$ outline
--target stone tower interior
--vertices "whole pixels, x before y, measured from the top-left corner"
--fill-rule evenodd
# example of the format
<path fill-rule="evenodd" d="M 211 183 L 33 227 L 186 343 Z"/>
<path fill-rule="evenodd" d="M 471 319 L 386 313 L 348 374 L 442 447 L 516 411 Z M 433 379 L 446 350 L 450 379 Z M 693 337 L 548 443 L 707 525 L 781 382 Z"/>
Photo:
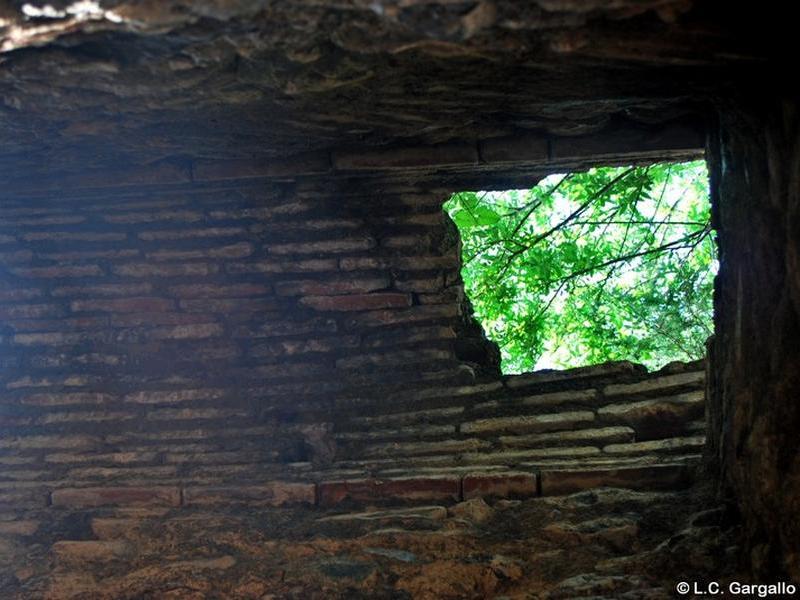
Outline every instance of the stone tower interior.
<path fill-rule="evenodd" d="M 696 0 L 342 0 L 18 2 L 0 2 L 0 596 L 4 598 L 643 598 L 669 598 L 732 585 L 776 585 L 775 598 L 800 582 L 800 126 L 793 81 L 790 8 Z M 441 206 L 454 190 L 519 188 L 551 173 L 706 157 L 715 225 L 721 266 L 715 282 L 714 327 L 706 360 L 649 373 L 629 361 L 505 377 L 463 294 L 457 234 Z"/>

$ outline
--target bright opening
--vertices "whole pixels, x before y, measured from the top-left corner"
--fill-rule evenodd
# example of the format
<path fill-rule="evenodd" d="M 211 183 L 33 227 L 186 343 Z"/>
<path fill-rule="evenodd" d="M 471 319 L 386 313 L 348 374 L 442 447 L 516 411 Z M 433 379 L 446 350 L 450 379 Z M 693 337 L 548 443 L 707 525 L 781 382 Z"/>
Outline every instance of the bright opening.
<path fill-rule="evenodd" d="M 466 292 L 486 333 L 501 348 L 503 373 L 517 373 L 546 368 L 565 368 L 616 360 L 631 360 L 655 369 L 675 360 L 694 360 L 704 357 L 706 340 L 713 331 L 712 289 L 718 266 L 714 233 L 711 227 L 707 169 L 704 161 L 634 167 L 604 167 L 578 173 L 550 175 L 528 190 L 458 192 L 444 206 L 458 227 L 462 240 L 462 271 Z"/>

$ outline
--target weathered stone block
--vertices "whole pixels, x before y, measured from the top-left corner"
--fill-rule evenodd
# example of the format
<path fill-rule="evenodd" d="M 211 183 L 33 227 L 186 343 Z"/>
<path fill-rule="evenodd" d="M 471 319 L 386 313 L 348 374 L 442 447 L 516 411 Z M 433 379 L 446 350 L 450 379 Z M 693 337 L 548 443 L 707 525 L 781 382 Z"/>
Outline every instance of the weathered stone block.
<path fill-rule="evenodd" d="M 381 366 L 390 367 L 399 364 L 428 363 L 429 362 L 455 360 L 452 351 L 448 350 L 402 350 L 393 352 L 368 354 L 349 357 L 336 360 L 336 367 L 342 369 L 355 369 L 373 366 Z"/>
<path fill-rule="evenodd" d="M 184 504 L 191 506 L 215 505 L 235 503 L 278 506 L 297 503 L 314 504 L 316 500 L 316 487 L 314 483 L 275 481 L 259 485 L 253 485 L 222 487 L 187 487 L 184 491 Z"/>
<path fill-rule="evenodd" d="M 460 428 L 463 433 L 482 433 L 502 431 L 540 432 L 570 429 L 583 424 L 593 422 L 595 418 L 594 413 L 589 411 L 570 412 L 538 415 L 522 415 L 511 417 L 503 417 L 482 419 L 462 424 Z"/>
<path fill-rule="evenodd" d="M 199 263 L 171 264 L 132 263 L 124 265 L 112 266 L 112 271 L 117 275 L 135 277 L 172 277 L 195 276 L 205 276 L 212 275 L 218 272 L 219 267 L 213 264 Z"/>
<path fill-rule="evenodd" d="M 514 472 L 502 472 L 498 473 L 476 473 L 463 476 L 463 495 L 465 499 L 484 497 L 502 497 L 533 496 L 537 494 L 537 486 L 536 475 L 532 473 Z"/>
<path fill-rule="evenodd" d="M 133 284 L 106 284 L 58 286 L 51 291 L 51 295 L 58 297 L 97 296 L 136 296 L 142 294 L 146 294 L 152 292 L 152 284 L 148 283 L 137 283 Z"/>
<path fill-rule="evenodd" d="M 103 275 L 102 269 L 96 265 L 74 265 L 70 266 L 33 267 L 21 268 L 14 268 L 10 270 L 17 277 L 44 279 L 56 279 L 86 277 L 99 276 Z"/>
<path fill-rule="evenodd" d="M 91 311 L 112 312 L 158 312 L 167 311 L 173 308 L 173 302 L 167 299 L 151 297 L 133 297 L 131 298 L 107 299 L 98 300 L 98 299 L 77 300 L 70 302 L 70 309 L 74 312 L 87 312 Z"/>
<path fill-rule="evenodd" d="M 526 435 L 504 436 L 499 438 L 503 445 L 509 447 L 527 447 L 562 446 L 576 443 L 604 445 L 625 442 L 632 442 L 635 437 L 635 431 L 629 427 L 622 426 L 618 427 L 595 428 Z"/>
<path fill-rule="evenodd" d="M 390 278 L 386 275 L 376 277 L 362 278 L 349 277 L 344 279 L 330 280 L 297 280 L 280 282 L 275 285 L 276 294 L 283 296 L 326 296 L 342 294 L 364 294 L 387 288 L 390 284 Z"/>
<path fill-rule="evenodd" d="M 228 264 L 226 267 L 226 272 L 232 274 L 265 273 L 269 274 L 278 273 L 311 273 L 336 272 L 338 263 L 336 259 L 321 259 L 287 260 L 275 260 Z"/>
<path fill-rule="evenodd" d="M 103 220 L 109 223 L 120 224 L 135 224 L 168 221 L 169 222 L 190 223 L 199 221 L 203 219 L 203 214 L 197 211 L 183 210 L 174 210 L 172 211 L 142 212 L 103 215 Z"/>
<path fill-rule="evenodd" d="M 35 534 L 40 525 L 40 522 L 35 520 L 14 520 L 12 521 L 0 521 L 0 535 L 7 536 L 29 536 Z"/>
<path fill-rule="evenodd" d="M 88 541 L 58 541 L 53 544 L 52 549 L 59 562 L 74 565 L 78 565 L 88 562 L 105 562 L 122 559 L 130 555 L 134 547 L 122 540 L 104 541 L 90 540 Z"/>
<path fill-rule="evenodd" d="M 178 325 L 171 327 L 163 327 L 152 329 L 146 333 L 146 337 L 152 339 L 161 340 L 165 339 L 172 340 L 197 339 L 201 339 L 220 336 L 224 333 L 224 329 L 222 325 L 214 323 L 199 323 L 201 324 Z"/>
<path fill-rule="evenodd" d="M 299 302 L 304 305 L 320 311 L 361 311 L 391 308 L 405 308 L 411 306 L 412 302 L 410 294 L 394 293 L 374 293 L 372 294 L 359 294 L 339 296 L 306 296 L 301 298 Z"/>
<path fill-rule="evenodd" d="M 414 477 L 382 480 L 372 479 L 331 482 L 323 482 L 318 485 L 318 495 L 320 505 L 327 506 L 334 505 L 346 500 L 363 501 L 370 501 L 395 499 L 411 501 L 424 500 L 458 500 L 460 496 L 460 481 L 458 477 Z"/>
<path fill-rule="evenodd" d="M 705 444 L 705 436 L 693 436 L 689 437 L 680 437 L 621 444 L 611 444 L 604 447 L 603 452 L 609 454 L 637 454 L 650 453 L 701 452 Z"/>
<path fill-rule="evenodd" d="M 331 240 L 326 240 L 311 242 L 300 242 L 268 245 L 266 248 L 269 253 L 277 255 L 308 254 L 320 254 L 341 253 L 362 250 L 368 250 L 376 247 L 376 240 L 370 237 L 354 237 Z"/>
<path fill-rule="evenodd" d="M 613 157 L 618 160 L 626 154 L 641 157 L 651 150 L 661 161 L 665 159 L 667 151 L 673 151 L 679 156 L 689 156 L 693 153 L 700 157 L 706 144 L 701 130 L 685 125 L 673 124 L 659 129 L 634 127 L 618 128 L 581 136 L 562 136 L 552 139 L 552 160 L 571 160 L 591 157 L 595 160 L 602 156 Z"/>
<path fill-rule="evenodd" d="M 174 487 L 149 486 L 145 487 L 112 487 L 79 488 L 67 488 L 55 490 L 51 493 L 51 505 L 70 508 L 87 508 L 112 505 L 117 506 L 178 506 L 181 502 L 180 488 Z"/>
<path fill-rule="evenodd" d="M 464 439 L 462 440 L 446 440 L 431 442 L 415 442 L 401 443 L 397 442 L 370 446 L 364 449 L 363 456 L 409 456 L 443 454 L 476 451 L 490 447 L 490 443 L 484 440 L 474 439 Z M 442 426 L 442 428 L 450 428 L 450 426 Z M 421 427 L 419 429 L 426 429 Z"/>
<path fill-rule="evenodd" d="M 635 429 L 639 440 L 646 440 L 667 437 L 680 434 L 692 420 L 702 416 L 705 408 L 705 394 L 703 390 L 684 394 L 628 403 L 617 403 L 602 407 L 597 411 L 598 417 L 606 422 L 619 422 L 629 425 Z"/>
<path fill-rule="evenodd" d="M 34 319 L 59 316 L 63 313 L 63 309 L 59 305 L 51 304 L 17 304 L 9 306 L 0 306 L 0 319 L 4 320 L 9 319 Z"/>
<path fill-rule="evenodd" d="M 459 307 L 450 305 L 429 305 L 427 306 L 416 306 L 405 309 L 369 311 L 357 316 L 352 317 L 346 320 L 346 325 L 351 328 L 390 325 L 408 323 L 416 323 L 426 321 L 440 321 L 458 317 Z"/>
<path fill-rule="evenodd" d="M 318 318 L 300 320 L 289 319 L 277 320 L 265 320 L 265 322 L 254 325 L 236 328 L 233 334 L 236 337 L 248 338 L 269 337 L 279 337 L 295 335 L 306 335 L 312 333 L 334 333 L 339 329 L 334 319 Z"/>
<path fill-rule="evenodd" d="M 241 298 L 213 298 L 183 299 L 179 300 L 179 305 L 182 310 L 195 313 L 221 313 L 224 315 L 238 315 L 246 313 L 269 311 L 274 311 L 280 308 L 281 305 L 273 298 L 259 297 L 243 297 Z"/>
<path fill-rule="evenodd" d="M 542 495 L 554 495 L 567 494 L 598 487 L 618 487 L 634 489 L 677 489 L 688 486 L 691 482 L 691 471 L 686 465 L 655 465 L 639 467 L 603 469 L 567 470 L 545 470 L 540 473 Z"/>
<path fill-rule="evenodd" d="M 114 232 L 91 232 L 69 231 L 48 231 L 46 232 L 34 232 L 22 234 L 21 239 L 31 242 L 40 241 L 65 241 L 88 242 L 116 242 L 123 241 L 127 238 L 127 234 Z"/>
<path fill-rule="evenodd" d="M 563 370 L 543 370 L 521 375 L 513 375 L 508 377 L 506 384 L 510 389 L 515 389 L 538 384 L 605 376 L 642 373 L 646 372 L 643 366 L 626 361 L 619 361 L 589 366 Z"/>
<path fill-rule="evenodd" d="M 125 395 L 122 401 L 140 404 L 168 404 L 198 400 L 216 400 L 224 397 L 226 393 L 224 389 L 216 388 L 204 388 L 200 389 L 157 390 L 141 391 Z"/>
<path fill-rule="evenodd" d="M 266 295 L 271 292 L 271 287 L 261 283 L 242 283 L 238 284 L 199 284 L 177 285 L 167 287 L 168 293 L 180 297 L 195 298 L 211 298 L 242 297 Z"/>
<path fill-rule="evenodd" d="M 147 253 L 146 257 L 151 260 L 160 261 L 175 261 L 205 258 L 236 259 L 244 258 L 250 256 L 255 250 L 253 244 L 246 242 L 217 247 L 200 249 L 184 250 L 163 250 Z"/>
<path fill-rule="evenodd" d="M 37 288 L 29 288 L 7 289 L 0 289 L 0 302 L 11 302 L 22 301 L 37 298 L 42 295 L 42 290 Z"/>
<path fill-rule="evenodd" d="M 640 382 L 628 384 L 614 384 L 606 386 L 603 391 L 606 396 L 616 396 L 642 394 L 663 391 L 685 386 L 698 387 L 703 386 L 705 379 L 705 371 L 694 372 L 680 373 L 663 377 L 651 378 Z"/>
<path fill-rule="evenodd" d="M 199 239 L 221 237 L 232 237 L 239 236 L 246 233 L 246 229 L 242 227 L 206 227 L 206 228 L 167 230 L 141 231 L 137 234 L 138 238 L 148 241 L 172 240 Z"/>
<path fill-rule="evenodd" d="M 73 392 L 69 393 L 51 392 L 27 395 L 21 398 L 19 403 L 28 405 L 41 406 L 51 406 L 81 404 L 101 404 L 110 403 L 117 399 L 115 395 L 105 393 L 85 392 Z"/>

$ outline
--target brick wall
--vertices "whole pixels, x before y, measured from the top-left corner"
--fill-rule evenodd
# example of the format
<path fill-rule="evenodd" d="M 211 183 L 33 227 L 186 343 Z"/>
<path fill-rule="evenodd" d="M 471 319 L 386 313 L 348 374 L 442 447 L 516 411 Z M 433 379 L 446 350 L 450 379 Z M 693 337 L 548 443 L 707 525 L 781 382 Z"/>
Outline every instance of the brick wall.
<path fill-rule="evenodd" d="M 442 194 L 387 189 L 373 194 L 322 192 L 311 185 L 260 185 L 216 189 L 150 190 L 145 194 L 6 200 L 0 210 L 2 418 L 3 499 L 45 503 L 45 490 L 75 484 L 229 480 L 264 473 L 283 464 L 328 459 L 315 455 L 315 433 L 302 424 L 333 421 L 345 389 L 350 397 L 381 398 L 382 388 L 397 380 L 470 381 L 475 373 L 456 360 L 454 340 L 461 323 L 455 238 L 443 225 Z"/>
<path fill-rule="evenodd" d="M 142 486 L 206 486 L 257 480 L 306 480 L 407 474 L 412 469 L 530 467 L 543 457 L 593 460 L 606 443 L 641 441 L 701 432 L 703 425 L 686 425 L 702 416 L 702 396 L 676 396 L 650 414 L 650 429 L 631 430 L 624 406 L 614 413 L 614 382 L 640 380 L 647 375 L 628 363 L 561 374 L 499 379 L 495 351 L 469 319 L 460 280 L 457 235 L 441 208 L 446 190 L 422 192 L 410 186 L 348 182 L 345 192 L 313 183 L 263 183 L 150 189 L 143 193 L 99 193 L 82 196 L 7 199 L 0 210 L 2 413 L 0 502 L 14 508 L 59 504 L 71 495 L 58 493 L 59 488 Z M 656 395 L 701 389 L 702 373 L 684 380 L 654 384 Z M 585 439 L 550 444 L 547 432 L 588 429 Z M 653 424 L 659 415 L 677 424 Z"/>
<path fill-rule="evenodd" d="M 228 519 L 243 507 L 316 506 L 318 511 L 364 503 L 453 502 L 477 496 L 511 496 L 561 493 L 602 485 L 667 488 L 688 484 L 704 443 L 702 364 L 674 365 L 655 375 L 627 362 L 564 371 L 501 378 L 496 353 L 469 315 L 460 279 L 458 233 L 440 208 L 452 191 L 425 181 L 413 185 L 398 178 L 347 177 L 283 179 L 220 177 L 218 181 L 178 183 L 147 179 L 142 185 L 84 191 L 6 194 L 0 210 L 0 591 L 26 589 L 29 597 L 57 597 L 83 555 L 115 561 L 118 577 L 144 560 L 116 536 L 146 518 L 156 540 L 159 528 L 175 522 L 194 522 L 181 539 L 187 553 L 211 511 Z"/>

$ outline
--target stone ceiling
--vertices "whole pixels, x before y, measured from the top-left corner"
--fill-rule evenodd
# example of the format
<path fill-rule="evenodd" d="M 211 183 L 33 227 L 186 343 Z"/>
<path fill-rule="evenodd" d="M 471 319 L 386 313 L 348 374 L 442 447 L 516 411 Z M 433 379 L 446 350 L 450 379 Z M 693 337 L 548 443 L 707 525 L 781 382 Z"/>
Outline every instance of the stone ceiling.
<path fill-rule="evenodd" d="M 565 134 L 597 130 L 618 119 L 658 123 L 696 110 L 708 97 L 749 72 L 761 69 L 768 52 L 759 35 L 742 36 L 736 24 L 744 15 L 718 10 L 719 3 L 690 0 L 332 0 L 188 0 L 8 1 L 0 1 L 0 172 L 76 170 L 89 163 L 94 167 L 196 157 L 286 156 L 312 149 L 393 144 L 404 140 L 426 143 L 500 136 L 521 129 Z"/>

